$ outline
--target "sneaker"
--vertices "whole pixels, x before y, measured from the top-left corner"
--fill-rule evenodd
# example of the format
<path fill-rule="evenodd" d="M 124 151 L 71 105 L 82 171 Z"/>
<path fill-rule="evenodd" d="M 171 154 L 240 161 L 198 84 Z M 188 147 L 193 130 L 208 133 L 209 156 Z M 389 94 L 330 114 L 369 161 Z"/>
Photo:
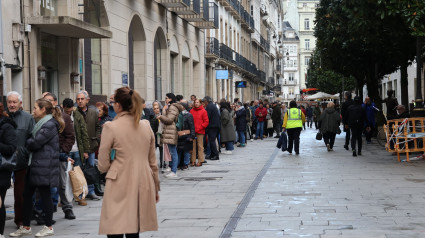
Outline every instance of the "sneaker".
<path fill-rule="evenodd" d="M 50 236 L 54 235 L 54 231 L 53 228 L 51 229 L 46 226 L 44 226 L 42 230 L 35 234 L 35 237 L 41 237 Z"/>
<path fill-rule="evenodd" d="M 232 151 L 228 150 L 226 150 L 221 153 L 225 154 L 230 155 L 232 154 Z"/>
<path fill-rule="evenodd" d="M 31 235 L 32 233 L 31 228 L 27 229 L 22 226 L 20 226 L 18 230 L 14 232 L 9 234 L 10 237 L 20 237 L 26 235 Z"/>
<path fill-rule="evenodd" d="M 168 173 L 170 174 L 165 175 L 165 177 L 170 179 L 174 179 L 178 178 L 177 174 L 173 172 Z"/>
<path fill-rule="evenodd" d="M 241 144 L 240 148 L 241 147 L 246 147 L 246 144 Z"/>
<path fill-rule="evenodd" d="M 93 193 L 94 194 L 88 194 L 86 197 L 86 199 L 94 200 L 95 201 L 99 201 L 100 199 L 97 195 Z"/>
<path fill-rule="evenodd" d="M 0 235 L 0 238 L 5 238 L 5 236 L 4 235 Z"/>
<path fill-rule="evenodd" d="M 330 151 L 331 151 L 330 145 L 328 144 L 326 145 L 328 153 Z"/>
<path fill-rule="evenodd" d="M 171 170 L 171 169 L 172 168 L 168 167 L 163 171 L 168 172 L 172 171 Z"/>

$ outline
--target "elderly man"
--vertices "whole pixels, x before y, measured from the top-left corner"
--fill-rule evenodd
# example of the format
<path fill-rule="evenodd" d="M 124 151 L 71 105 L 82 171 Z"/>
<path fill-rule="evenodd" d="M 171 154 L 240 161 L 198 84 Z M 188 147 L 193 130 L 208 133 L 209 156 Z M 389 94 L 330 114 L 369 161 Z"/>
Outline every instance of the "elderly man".
<path fill-rule="evenodd" d="M 91 166 L 95 166 L 95 153 L 98 148 L 100 141 L 100 134 L 101 128 L 99 124 L 98 116 L 96 110 L 93 109 L 87 106 L 89 95 L 84 91 L 80 91 L 77 95 L 77 100 L 78 110 L 83 116 L 86 123 L 87 133 L 89 138 L 90 150 L 87 161 Z M 89 192 L 85 198 L 95 200 L 100 200 L 99 196 L 103 195 L 103 193 L 100 189 L 100 184 L 88 184 Z M 97 194 L 94 193 L 97 192 Z"/>
<path fill-rule="evenodd" d="M 410 118 L 410 114 L 409 113 L 404 105 L 398 105 L 396 108 L 398 116 L 398 119 Z"/>
<path fill-rule="evenodd" d="M 10 118 L 14 120 L 17 125 L 16 131 L 17 143 L 18 151 L 19 151 L 17 164 L 16 169 L 14 172 L 15 181 L 14 186 L 14 192 L 15 202 L 14 206 L 15 212 L 15 217 L 14 221 L 18 228 L 23 225 L 23 203 L 24 181 L 28 164 L 29 154 L 26 148 L 26 140 L 31 134 L 35 123 L 33 117 L 29 113 L 22 111 L 22 97 L 17 91 L 12 91 L 7 94 L 7 112 Z"/>

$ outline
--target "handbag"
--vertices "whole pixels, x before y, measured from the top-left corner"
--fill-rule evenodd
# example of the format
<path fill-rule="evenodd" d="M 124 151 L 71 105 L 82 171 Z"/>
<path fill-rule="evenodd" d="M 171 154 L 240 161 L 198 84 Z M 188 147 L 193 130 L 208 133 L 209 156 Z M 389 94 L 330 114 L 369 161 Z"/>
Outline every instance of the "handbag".
<path fill-rule="evenodd" d="M 95 184 L 99 183 L 99 178 L 100 174 L 96 166 L 92 166 L 87 162 L 83 165 L 82 169 L 85 178 L 87 182 L 87 184 Z"/>
<path fill-rule="evenodd" d="M 268 119 L 267 122 L 267 129 L 272 129 L 273 127 L 273 123 L 272 119 Z"/>
<path fill-rule="evenodd" d="M 322 140 L 323 136 L 321 132 L 319 132 L 321 131 L 317 132 L 316 136 L 316 140 Z"/>
<path fill-rule="evenodd" d="M 74 166 L 70 172 L 69 170 L 69 174 L 71 181 L 73 194 L 75 199 L 77 200 L 81 199 L 85 199 L 85 198 L 88 193 L 88 189 L 87 182 L 83 173 L 80 167 L 81 166 Z"/>
<path fill-rule="evenodd" d="M 14 171 L 16 167 L 17 161 L 17 157 L 18 151 L 15 151 L 12 156 L 8 157 L 6 157 L 0 154 L 1 158 L 0 170 L 3 171 L 7 170 L 8 171 Z"/>

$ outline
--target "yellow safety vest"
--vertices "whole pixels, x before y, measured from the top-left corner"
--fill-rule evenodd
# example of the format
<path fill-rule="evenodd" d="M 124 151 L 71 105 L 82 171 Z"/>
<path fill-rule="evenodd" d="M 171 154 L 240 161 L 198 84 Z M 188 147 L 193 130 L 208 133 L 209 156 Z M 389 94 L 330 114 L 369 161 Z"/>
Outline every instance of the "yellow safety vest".
<path fill-rule="evenodd" d="M 301 127 L 303 127 L 302 122 L 302 111 L 299 109 L 295 108 L 291 108 L 288 112 L 288 116 L 287 120 L 286 129 L 296 128 Z"/>

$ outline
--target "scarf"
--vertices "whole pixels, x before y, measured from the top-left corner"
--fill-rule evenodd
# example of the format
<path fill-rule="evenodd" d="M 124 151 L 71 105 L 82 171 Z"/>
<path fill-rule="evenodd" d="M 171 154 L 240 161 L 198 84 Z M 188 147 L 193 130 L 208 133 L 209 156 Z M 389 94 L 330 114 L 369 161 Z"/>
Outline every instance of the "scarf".
<path fill-rule="evenodd" d="M 44 124 L 48 121 L 53 117 L 51 114 L 47 114 L 35 124 L 33 129 L 32 132 L 32 136 L 34 139 L 36 135 Z M 29 156 L 29 161 L 28 163 L 29 167 L 31 165 L 32 155 L 33 153 L 31 152 Z"/>

